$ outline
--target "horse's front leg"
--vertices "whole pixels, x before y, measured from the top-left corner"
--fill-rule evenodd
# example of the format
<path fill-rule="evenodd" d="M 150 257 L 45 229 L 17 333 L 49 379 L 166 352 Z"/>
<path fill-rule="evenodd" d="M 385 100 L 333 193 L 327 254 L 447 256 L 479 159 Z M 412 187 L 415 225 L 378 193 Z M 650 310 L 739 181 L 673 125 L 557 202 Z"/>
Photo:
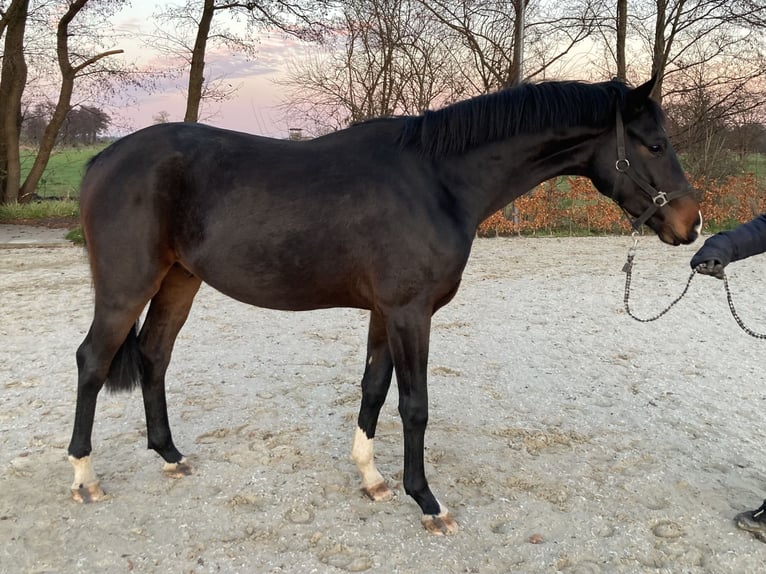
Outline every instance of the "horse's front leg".
<path fill-rule="evenodd" d="M 387 333 L 399 390 L 399 410 L 403 425 L 404 439 L 404 486 L 406 493 L 413 497 L 423 512 L 422 523 L 429 532 L 437 535 L 452 534 L 458 530 L 458 525 L 446 507 L 439 503 L 431 491 L 426 479 L 424 465 L 424 437 L 428 419 L 427 371 L 431 316 L 430 311 L 418 311 L 406 307 L 387 316 Z"/>
<path fill-rule="evenodd" d="M 358 421 L 358 427 L 354 436 L 351 458 L 356 464 L 362 479 L 362 490 L 374 501 L 389 500 L 392 496 L 392 491 L 374 464 L 373 440 L 380 411 L 383 405 L 391 383 L 393 365 L 386 335 L 385 322 L 381 315 L 373 311 L 371 315 L 368 337 L 366 365 L 362 381 L 362 398 Z"/>

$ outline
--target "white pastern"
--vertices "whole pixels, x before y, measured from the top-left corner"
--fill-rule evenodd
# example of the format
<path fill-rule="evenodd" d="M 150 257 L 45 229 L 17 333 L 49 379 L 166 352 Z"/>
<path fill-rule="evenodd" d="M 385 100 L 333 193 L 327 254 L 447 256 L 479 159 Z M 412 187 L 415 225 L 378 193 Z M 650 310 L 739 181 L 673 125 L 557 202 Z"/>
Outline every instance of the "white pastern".
<path fill-rule="evenodd" d="M 179 469 L 188 464 L 186 457 L 182 457 L 180 461 L 176 463 L 170 463 L 166 462 L 163 467 L 163 471 L 167 473 L 177 472 Z"/>
<path fill-rule="evenodd" d="M 437 501 L 439 505 L 439 513 L 435 515 L 423 515 L 421 520 L 423 525 L 428 532 L 432 534 L 442 536 L 456 533 L 459 528 L 458 524 L 452 516 L 446 506 Z"/>
<path fill-rule="evenodd" d="M 72 487 L 73 491 L 82 487 L 98 483 L 98 480 L 93 469 L 91 457 L 87 456 L 78 459 L 70 455 L 68 458 L 74 469 L 74 481 Z"/>
<path fill-rule="evenodd" d="M 352 460 L 356 463 L 358 469 L 362 477 L 362 487 L 365 489 L 372 487 L 384 482 L 384 479 L 375 466 L 374 462 L 373 443 L 373 439 L 368 438 L 366 434 L 361 428 L 357 428 L 354 438 L 351 455 Z"/>

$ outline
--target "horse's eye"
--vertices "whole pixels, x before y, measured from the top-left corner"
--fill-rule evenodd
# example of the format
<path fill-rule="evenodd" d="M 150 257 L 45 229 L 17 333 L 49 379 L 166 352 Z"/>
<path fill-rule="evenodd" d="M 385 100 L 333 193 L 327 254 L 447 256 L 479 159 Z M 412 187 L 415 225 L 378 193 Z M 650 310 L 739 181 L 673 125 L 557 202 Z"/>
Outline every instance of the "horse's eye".
<path fill-rule="evenodd" d="M 648 148 L 650 152 L 657 155 L 661 154 L 663 150 L 663 146 L 658 144 L 654 144 L 656 145 L 649 145 Z"/>

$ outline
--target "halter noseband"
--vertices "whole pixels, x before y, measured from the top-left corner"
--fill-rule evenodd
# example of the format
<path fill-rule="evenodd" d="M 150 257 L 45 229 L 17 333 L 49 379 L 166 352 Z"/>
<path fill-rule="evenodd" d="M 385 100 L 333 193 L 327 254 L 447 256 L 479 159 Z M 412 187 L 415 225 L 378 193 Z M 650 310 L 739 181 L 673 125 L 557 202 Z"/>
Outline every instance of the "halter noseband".
<path fill-rule="evenodd" d="M 695 192 L 691 187 L 682 191 L 663 192 L 656 189 L 648 182 L 638 176 L 635 172 L 630 170 L 631 165 L 626 155 L 625 136 L 625 130 L 621 113 L 618 106 L 616 116 L 617 159 L 615 165 L 618 175 L 614 188 L 613 197 L 617 200 L 617 193 L 621 180 L 620 175 L 626 175 L 651 198 L 652 204 L 639 216 L 634 218 L 623 209 L 628 217 L 634 230 L 638 230 L 656 211 L 674 199 Z"/>

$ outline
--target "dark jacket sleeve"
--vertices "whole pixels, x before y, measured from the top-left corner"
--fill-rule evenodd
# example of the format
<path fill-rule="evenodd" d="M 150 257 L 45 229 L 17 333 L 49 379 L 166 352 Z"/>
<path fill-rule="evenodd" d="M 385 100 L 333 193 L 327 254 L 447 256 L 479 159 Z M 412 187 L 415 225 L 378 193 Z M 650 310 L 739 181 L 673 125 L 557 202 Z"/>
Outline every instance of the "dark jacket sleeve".
<path fill-rule="evenodd" d="M 766 214 L 761 214 L 756 218 L 731 230 L 718 233 L 707 239 L 702 247 L 693 257 L 691 261 L 691 267 L 694 268 L 698 265 L 710 261 L 716 261 L 724 266 L 733 261 L 744 259 L 751 256 L 766 252 Z"/>

